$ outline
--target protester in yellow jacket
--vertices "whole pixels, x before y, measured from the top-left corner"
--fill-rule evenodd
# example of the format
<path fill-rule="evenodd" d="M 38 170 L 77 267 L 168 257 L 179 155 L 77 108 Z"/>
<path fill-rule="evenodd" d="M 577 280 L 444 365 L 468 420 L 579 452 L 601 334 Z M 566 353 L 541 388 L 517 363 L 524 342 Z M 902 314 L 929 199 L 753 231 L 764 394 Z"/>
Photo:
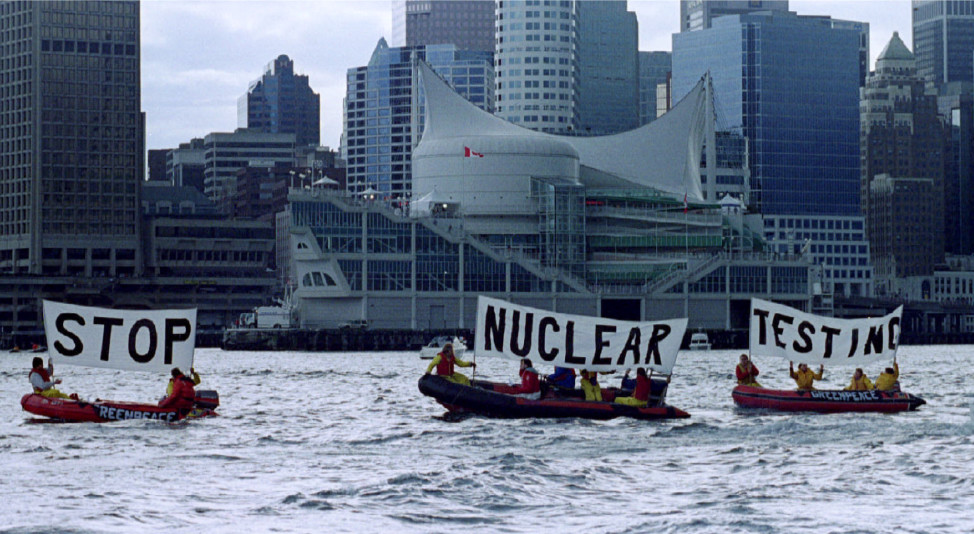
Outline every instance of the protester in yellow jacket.
<path fill-rule="evenodd" d="M 899 390 L 899 383 L 898 385 L 899 370 L 898 365 L 894 359 L 893 368 L 886 368 L 886 370 L 877 377 L 875 384 L 875 389 L 882 391 L 892 391 Z"/>
<path fill-rule="evenodd" d="M 464 385 L 470 385 L 470 381 L 468 377 L 455 371 L 454 366 L 463 367 L 476 367 L 475 363 L 461 360 L 455 357 L 452 343 L 446 343 L 440 353 L 436 355 L 426 370 L 426 374 L 430 374 L 435 367 L 438 375 L 452 382 Z"/>
<path fill-rule="evenodd" d="M 794 379 L 797 385 L 797 389 L 800 391 L 805 390 L 810 390 L 814 389 L 813 384 L 814 380 L 820 380 L 823 378 L 824 366 L 820 366 L 820 369 L 818 373 L 813 373 L 805 363 L 800 363 L 797 373 L 792 362 L 790 362 L 790 377 Z"/>
<path fill-rule="evenodd" d="M 850 384 L 850 385 L 843 389 L 849 391 L 866 391 L 873 390 L 874 386 L 868 377 L 863 372 L 862 368 L 857 368 L 855 371 Z"/>
<path fill-rule="evenodd" d="M 600 386 L 597 379 L 598 373 L 593 371 L 581 370 L 580 377 L 580 384 L 585 396 L 585 400 L 590 401 L 602 401 L 602 395 Z"/>

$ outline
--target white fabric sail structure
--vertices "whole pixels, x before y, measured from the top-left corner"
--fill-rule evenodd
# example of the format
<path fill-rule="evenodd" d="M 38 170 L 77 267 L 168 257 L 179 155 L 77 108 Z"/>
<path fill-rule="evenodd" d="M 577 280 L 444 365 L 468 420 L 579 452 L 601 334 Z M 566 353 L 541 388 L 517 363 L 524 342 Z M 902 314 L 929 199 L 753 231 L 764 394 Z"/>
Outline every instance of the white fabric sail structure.
<path fill-rule="evenodd" d="M 474 175 L 478 170 L 462 163 L 476 161 L 485 164 L 491 159 L 493 168 L 504 167 L 523 168 L 524 157 L 529 154 L 541 173 L 549 169 L 551 174 L 572 179 L 572 174 L 582 183 L 587 185 L 585 168 L 592 169 L 590 175 L 602 185 L 612 183 L 619 187 L 650 187 L 669 194 L 678 199 L 702 200 L 699 165 L 706 124 L 704 79 L 669 112 L 651 123 L 630 131 L 607 136 L 583 137 L 556 135 L 535 131 L 513 124 L 480 109 L 459 95 L 427 65 L 421 62 L 419 69 L 426 100 L 425 129 L 421 140 L 413 151 L 413 171 L 414 193 L 422 194 L 430 190 L 438 178 Z M 530 170 L 529 174 L 536 176 L 539 170 Z"/>

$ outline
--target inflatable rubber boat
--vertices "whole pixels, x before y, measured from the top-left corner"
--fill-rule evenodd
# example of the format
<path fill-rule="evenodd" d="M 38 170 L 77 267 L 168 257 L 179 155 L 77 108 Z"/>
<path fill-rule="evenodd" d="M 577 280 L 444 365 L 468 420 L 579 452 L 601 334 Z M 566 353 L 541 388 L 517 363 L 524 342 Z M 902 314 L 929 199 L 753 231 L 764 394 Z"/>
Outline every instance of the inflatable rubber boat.
<path fill-rule="evenodd" d="M 903 392 L 883 391 L 872 390 L 868 391 L 822 390 L 799 391 L 795 390 L 776 390 L 740 385 L 733 389 L 732 396 L 736 405 L 740 407 L 795 412 L 839 413 L 844 412 L 868 412 L 891 413 L 915 410 L 926 402 L 918 396 Z"/>
<path fill-rule="evenodd" d="M 514 389 L 511 385 L 476 380 L 469 386 L 455 383 L 435 375 L 425 375 L 419 379 L 419 389 L 423 394 L 433 398 L 451 412 L 465 412 L 499 418 L 567 418 L 571 417 L 604 420 L 620 417 L 627 417 L 645 420 L 684 418 L 691 417 L 687 412 L 661 402 L 667 385 L 665 380 L 653 379 L 649 406 L 641 408 L 610 402 L 617 396 L 627 396 L 632 392 L 611 388 L 603 388 L 603 402 L 585 401 L 581 390 L 570 390 L 553 387 L 543 387 L 541 398 L 531 399 L 513 394 Z"/>
<path fill-rule="evenodd" d="M 119 401 L 97 400 L 93 402 L 59 398 L 48 398 L 36 393 L 31 393 L 23 396 L 21 402 L 23 410 L 33 414 L 61 421 L 74 422 L 106 422 L 133 419 L 148 419 L 169 422 L 174 422 L 186 419 L 213 416 L 217 415 L 215 410 L 219 405 L 219 398 L 216 391 L 199 389 L 196 393 L 196 407 L 189 411 L 165 408 L 152 404 Z"/>

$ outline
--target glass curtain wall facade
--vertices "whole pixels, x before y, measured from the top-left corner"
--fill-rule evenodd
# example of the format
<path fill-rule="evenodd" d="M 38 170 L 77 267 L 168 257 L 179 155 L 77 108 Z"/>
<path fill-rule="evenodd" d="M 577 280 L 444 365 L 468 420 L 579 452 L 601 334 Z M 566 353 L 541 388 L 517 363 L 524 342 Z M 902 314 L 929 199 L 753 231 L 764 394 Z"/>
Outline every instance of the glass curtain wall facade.
<path fill-rule="evenodd" d="M 495 7 L 493 1 L 449 0 L 395 0 L 393 4 L 393 22 L 392 45 L 396 47 L 444 44 L 452 44 L 463 50 L 494 51 L 494 27 Z"/>
<path fill-rule="evenodd" d="M 371 188 L 383 197 L 408 198 L 412 192 L 411 154 L 421 135 L 424 117 L 423 102 L 415 67 L 418 61 L 425 61 L 463 96 L 482 109 L 492 113 L 494 108 L 492 56 L 491 52 L 459 50 L 455 45 L 439 45 L 391 48 L 381 39 L 368 65 L 347 70 L 344 126 L 347 190 L 352 193 L 360 193 Z"/>
<path fill-rule="evenodd" d="M 949 82 L 974 83 L 974 2 L 953 0 L 913 0 L 913 44 L 916 57 L 918 74 L 939 89 Z"/>
<path fill-rule="evenodd" d="M 949 132 L 946 146 L 944 195 L 945 203 L 944 215 L 945 221 L 945 252 L 957 255 L 969 255 L 974 253 L 974 94 L 969 93 L 938 97 L 938 106 L 942 116 L 947 117 Z"/>
<path fill-rule="evenodd" d="M 566 134 L 578 132 L 579 87 L 578 38 L 576 2 L 568 0 L 505 0 L 497 2 L 496 17 L 496 41 L 495 58 L 497 115 L 513 123 L 535 130 L 553 133 Z"/>
<path fill-rule="evenodd" d="M 92 2 L 3 2 L 0 6 L 0 61 L 3 110 L 0 116 L 0 264 L 2 272 L 89 276 L 95 273 L 132 276 L 141 272 L 139 192 L 144 173 L 144 119 L 140 107 L 140 17 L 138 1 Z"/>
<path fill-rule="evenodd" d="M 765 216 L 766 235 L 781 253 L 794 253 L 809 245 L 808 250 L 819 250 L 827 276 L 838 275 L 836 290 L 868 294 L 871 275 L 868 265 L 868 254 L 841 258 L 842 251 L 867 249 L 859 200 L 859 96 L 861 25 L 836 25 L 827 17 L 800 17 L 790 12 L 777 11 L 720 17 L 712 22 L 712 28 L 673 35 L 673 100 L 681 99 L 705 72 L 710 71 L 714 84 L 716 112 L 730 131 L 743 133 L 749 146 L 751 205 Z M 857 269 L 830 269 L 828 265 L 844 265 L 855 262 Z M 807 234 L 808 244 L 792 236 Z M 853 240 L 839 244 L 837 234 Z M 835 233 L 835 225 L 851 232 Z M 816 249 L 815 236 L 823 239 Z"/>
<path fill-rule="evenodd" d="M 367 208 L 345 206 L 316 199 L 302 200 L 292 198 L 290 203 L 291 227 L 309 227 L 325 256 L 336 258 L 353 292 L 383 292 L 411 294 L 454 292 L 487 293 L 552 291 L 552 284 L 519 267 L 516 263 L 496 259 L 472 245 L 450 241 L 414 219 L 399 218 Z"/>
<path fill-rule="evenodd" d="M 680 4 L 681 14 L 681 32 L 703 30 L 711 27 L 712 20 L 722 16 L 744 14 L 751 12 L 769 10 L 788 11 L 788 0 L 681 0 Z"/>
<path fill-rule="evenodd" d="M 287 55 L 281 55 L 268 64 L 262 77 L 251 83 L 247 93 L 238 100 L 238 127 L 269 133 L 295 133 L 297 146 L 318 146 L 320 142 L 320 96 L 310 88 L 308 75 L 295 75 L 293 62 Z"/>
<path fill-rule="evenodd" d="M 659 84 L 667 84 L 672 68 L 672 53 L 659 51 L 657 52 L 639 52 L 639 124 L 642 125 L 651 122 L 657 118 L 657 88 Z"/>
<path fill-rule="evenodd" d="M 625 1 L 582 2 L 577 2 L 579 86 L 579 135 L 606 135 L 631 130 L 639 126 L 640 71 L 638 45 L 638 24 L 635 13 L 629 12 Z"/>

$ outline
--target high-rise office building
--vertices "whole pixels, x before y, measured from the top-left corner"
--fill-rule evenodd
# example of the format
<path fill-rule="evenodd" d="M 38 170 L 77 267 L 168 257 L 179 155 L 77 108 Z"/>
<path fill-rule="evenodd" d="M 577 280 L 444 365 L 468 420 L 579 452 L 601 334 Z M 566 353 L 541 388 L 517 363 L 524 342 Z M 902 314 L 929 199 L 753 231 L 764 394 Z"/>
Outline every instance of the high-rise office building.
<path fill-rule="evenodd" d="M 673 37 L 673 101 L 681 99 L 708 70 L 712 75 L 716 96 L 715 107 L 726 128 L 743 133 L 748 142 L 751 182 L 751 202 L 764 215 L 765 235 L 777 252 L 790 254 L 805 250 L 824 267 L 825 276 L 837 291 L 853 294 L 871 293 L 871 271 L 859 200 L 859 96 L 861 28 L 836 23 L 825 17 L 801 17 L 791 12 L 775 10 L 714 18 L 709 29 L 677 33 Z"/>
<path fill-rule="evenodd" d="M 516 0 L 497 3 L 495 60 L 497 107 L 497 115 L 521 126 L 545 132 L 578 135 L 598 135 L 628 130 L 638 126 L 638 29 L 635 15 L 627 10 L 626 1 L 584 2 L 569 0 Z"/>
<path fill-rule="evenodd" d="M 310 88 L 308 75 L 295 75 L 293 61 L 286 55 L 281 55 L 268 64 L 262 77 L 251 83 L 246 94 L 238 99 L 238 127 L 258 132 L 271 133 L 294 133 L 297 146 L 318 146 L 320 142 L 320 96 Z"/>
<path fill-rule="evenodd" d="M 947 128 L 947 136 L 944 183 L 944 195 L 945 253 L 957 255 L 974 255 L 974 91 L 968 83 L 966 89 L 964 83 L 952 82 L 938 96 L 938 108 Z"/>
<path fill-rule="evenodd" d="M 939 89 L 949 82 L 974 82 L 974 2 L 967 1 L 931 0 L 914 0 L 912 4 L 913 43 L 919 75 Z"/>
<path fill-rule="evenodd" d="M 635 13 L 628 11 L 626 1 L 577 2 L 578 44 L 577 50 L 579 87 L 578 110 L 578 134 L 583 135 L 606 135 L 634 129 L 640 125 L 639 117 L 640 89 L 638 38 L 638 24 Z M 542 89 L 547 80 L 541 79 Z"/>
<path fill-rule="evenodd" d="M 389 198 L 408 197 L 411 192 L 411 154 L 422 133 L 423 108 L 416 70 L 419 61 L 426 61 L 440 75 L 454 86 L 456 90 L 474 104 L 491 113 L 494 105 L 492 89 L 494 82 L 491 53 L 486 51 L 462 50 L 452 44 L 390 48 L 384 39 L 380 39 L 368 64 L 347 70 L 347 90 L 345 103 L 343 155 L 346 161 L 347 190 L 358 194 L 370 188 Z"/>
<path fill-rule="evenodd" d="M 651 122 L 657 118 L 657 91 L 659 84 L 667 84 L 672 68 L 672 56 L 671 52 L 659 51 L 648 52 L 640 51 L 639 56 L 639 112 L 640 124 Z"/>
<path fill-rule="evenodd" d="M 879 293 L 894 294 L 900 277 L 933 275 L 933 267 L 944 260 L 944 210 L 938 208 L 943 202 L 945 147 L 944 129 L 938 114 L 936 95 L 917 74 L 915 58 L 895 32 L 877 60 L 875 71 L 869 76 L 862 91 L 860 128 L 862 209 L 867 221 L 867 231 L 875 270 L 876 288 Z"/>
<path fill-rule="evenodd" d="M 394 47 L 452 44 L 463 50 L 472 50 L 494 52 L 494 29 L 495 3 L 491 1 L 477 0 L 395 0 L 393 4 L 392 43 Z"/>
<path fill-rule="evenodd" d="M 496 88 L 497 115 L 509 121 L 534 130 L 565 134 L 578 131 L 579 103 L 578 21 L 575 1 L 561 0 L 542 5 L 540 0 L 520 0 L 498 3 L 496 21 L 496 46 L 494 60 L 497 83 Z"/>
<path fill-rule="evenodd" d="M 237 172 L 248 167 L 273 168 L 292 168 L 295 164 L 295 133 L 267 133 L 241 128 L 231 133 L 214 132 L 205 136 L 203 142 L 204 176 L 203 180 L 204 192 L 217 206 L 221 213 L 227 214 L 231 213 L 233 200 L 236 193 Z"/>
<path fill-rule="evenodd" d="M 3 272 L 90 276 L 95 273 L 131 276 L 141 271 L 139 196 L 144 173 L 144 119 L 140 107 L 140 19 L 138 1 L 91 1 L 87 2 L 0 2 L 0 60 L 3 109 L 0 118 L 0 268 Z"/>
<path fill-rule="evenodd" d="M 681 0 L 680 4 L 681 18 L 681 32 L 702 30 L 710 28 L 713 20 L 721 16 L 745 14 L 750 12 L 770 10 L 788 11 L 788 0 Z"/>
<path fill-rule="evenodd" d="M 192 187 L 203 193 L 205 189 L 204 184 L 204 140 L 200 138 L 194 138 L 188 143 L 180 143 L 179 147 L 168 151 L 166 155 L 166 177 L 170 184 L 176 187 Z"/>

